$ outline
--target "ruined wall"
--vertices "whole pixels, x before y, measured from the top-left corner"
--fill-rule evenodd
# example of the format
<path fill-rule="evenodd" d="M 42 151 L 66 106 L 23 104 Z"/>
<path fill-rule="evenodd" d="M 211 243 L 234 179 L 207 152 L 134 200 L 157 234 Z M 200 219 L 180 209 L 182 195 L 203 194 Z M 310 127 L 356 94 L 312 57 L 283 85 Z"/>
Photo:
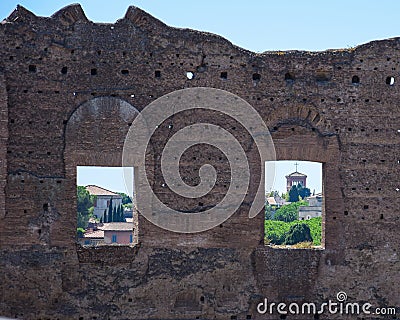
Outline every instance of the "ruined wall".
<path fill-rule="evenodd" d="M 215 35 L 195 31 L 170 28 L 137 8 L 130 7 L 125 17 L 114 24 L 96 24 L 89 22 L 78 4 L 61 10 L 49 18 L 38 17 L 20 6 L 0 26 L 1 51 L 0 76 L 0 202 L 1 288 L 0 315 L 30 319 L 247 319 L 268 318 L 257 314 L 255 307 L 263 297 L 276 301 L 323 301 L 334 298 L 338 291 L 344 290 L 352 301 L 367 301 L 376 306 L 400 306 L 399 277 L 400 271 L 398 254 L 400 239 L 398 231 L 400 198 L 398 193 L 400 129 L 399 86 L 396 76 L 400 67 L 399 38 L 373 42 L 352 49 L 321 52 L 272 52 L 257 54 L 242 49 Z M 226 191 L 226 185 L 222 182 L 201 200 L 183 199 L 160 187 L 161 178 L 157 158 L 170 135 L 189 124 L 202 121 L 222 126 L 246 147 L 252 174 L 250 189 L 243 204 L 231 218 L 212 230 L 194 234 L 179 234 L 166 231 L 139 217 L 139 244 L 135 247 L 84 249 L 75 245 L 76 165 L 120 165 L 124 138 L 135 117 L 146 105 L 165 94 L 188 87 L 209 87 L 223 89 L 239 96 L 255 108 L 268 126 L 275 144 L 277 159 L 323 161 L 325 202 L 324 234 L 326 247 L 322 250 L 282 250 L 265 247 L 263 243 L 263 214 L 249 220 L 248 211 L 260 171 L 259 155 L 245 129 L 233 119 L 214 112 L 198 110 L 177 115 L 160 126 L 153 139 L 148 157 L 156 193 L 169 205 L 189 210 L 198 210 L 218 202 Z M 185 153 L 183 171 L 195 184 L 199 165 L 209 161 L 222 176 L 223 181 L 229 181 L 226 160 L 217 149 L 202 146 Z M 194 74 L 193 80 L 186 77 L 187 71 Z M 320 319 L 336 317 L 321 314 Z"/>

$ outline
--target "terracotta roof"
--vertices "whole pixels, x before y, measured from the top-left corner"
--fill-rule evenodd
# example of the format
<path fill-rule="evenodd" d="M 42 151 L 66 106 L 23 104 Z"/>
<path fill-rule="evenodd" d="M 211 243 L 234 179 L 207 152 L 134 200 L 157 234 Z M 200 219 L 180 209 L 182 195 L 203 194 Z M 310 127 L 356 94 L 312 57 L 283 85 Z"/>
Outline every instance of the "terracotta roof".
<path fill-rule="evenodd" d="M 133 224 L 129 222 L 112 222 L 108 223 L 104 223 L 102 227 L 98 227 L 105 231 L 132 231 L 133 229 Z"/>
<path fill-rule="evenodd" d="M 270 206 L 271 205 L 276 205 L 277 204 L 274 197 L 268 197 L 267 200 Z"/>
<path fill-rule="evenodd" d="M 122 197 L 118 194 L 111 191 L 95 185 L 89 185 L 85 187 L 88 192 L 92 195 L 100 196 L 104 195 L 105 196 L 112 196 L 116 198 L 120 198 Z"/>
<path fill-rule="evenodd" d="M 102 230 L 95 230 L 97 231 L 89 232 L 84 233 L 84 238 L 104 238 L 104 231 Z"/>
<path fill-rule="evenodd" d="M 286 176 L 287 177 L 307 177 L 307 175 L 301 173 L 296 171 L 297 172 L 294 172 Z"/>

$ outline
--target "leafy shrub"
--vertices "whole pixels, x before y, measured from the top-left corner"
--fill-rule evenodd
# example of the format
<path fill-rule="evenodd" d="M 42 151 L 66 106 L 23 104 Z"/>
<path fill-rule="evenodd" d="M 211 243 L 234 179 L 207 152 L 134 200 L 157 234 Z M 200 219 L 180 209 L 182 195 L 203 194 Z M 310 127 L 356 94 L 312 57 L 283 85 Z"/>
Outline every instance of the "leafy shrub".
<path fill-rule="evenodd" d="M 290 230 L 289 231 L 286 235 L 284 244 L 291 245 L 296 244 L 302 242 L 312 242 L 313 238 L 312 240 L 310 229 L 310 228 L 307 224 L 303 223 L 298 223 L 290 226 Z"/>
<path fill-rule="evenodd" d="M 268 220 L 265 221 L 265 243 L 267 244 L 269 243 L 278 245 L 284 243 L 291 226 L 295 224 L 305 224 L 309 226 L 313 244 L 314 246 L 321 245 L 322 231 L 322 221 L 321 217 L 316 217 L 309 220 L 298 220 L 287 223 L 282 221 Z"/>

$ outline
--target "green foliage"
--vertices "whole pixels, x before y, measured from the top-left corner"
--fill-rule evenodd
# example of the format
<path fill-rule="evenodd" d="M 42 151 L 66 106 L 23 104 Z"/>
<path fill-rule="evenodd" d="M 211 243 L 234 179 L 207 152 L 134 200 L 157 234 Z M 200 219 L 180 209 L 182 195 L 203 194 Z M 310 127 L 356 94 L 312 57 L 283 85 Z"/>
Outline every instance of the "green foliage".
<path fill-rule="evenodd" d="M 298 189 L 296 185 L 293 185 L 290 190 L 289 193 L 289 202 L 295 202 L 299 201 L 299 196 Z"/>
<path fill-rule="evenodd" d="M 113 200 L 111 196 L 108 209 L 108 215 L 107 222 L 113 222 L 113 209 L 112 200 Z"/>
<path fill-rule="evenodd" d="M 131 198 L 126 194 L 124 193 L 119 193 L 117 194 L 121 195 L 122 199 L 122 203 L 123 205 L 127 204 L 131 204 L 132 202 Z"/>
<path fill-rule="evenodd" d="M 78 238 L 82 238 L 85 232 L 85 229 L 80 227 L 78 228 L 77 229 L 77 236 Z"/>
<path fill-rule="evenodd" d="M 119 207 L 119 212 L 120 220 L 118 221 L 122 222 L 126 222 L 124 215 L 124 209 L 122 203 Z"/>
<path fill-rule="evenodd" d="M 298 193 L 301 198 L 304 199 L 307 197 L 309 197 L 311 194 L 311 192 L 309 188 L 304 187 L 300 184 L 297 185 L 298 191 Z"/>
<path fill-rule="evenodd" d="M 268 220 L 265 221 L 265 242 L 267 243 L 269 242 L 273 244 L 279 245 L 284 243 L 291 226 L 297 224 L 305 224 L 309 227 L 312 240 L 314 246 L 321 245 L 322 235 L 322 221 L 321 217 L 316 217 L 309 220 L 298 220 L 287 223 L 282 221 Z"/>
<path fill-rule="evenodd" d="M 132 203 L 126 203 L 128 204 L 123 204 L 123 208 L 125 208 L 132 209 L 133 205 Z"/>
<path fill-rule="evenodd" d="M 106 223 L 108 222 L 107 210 L 105 208 L 103 215 L 104 219 L 103 217 L 103 222 Z"/>
<path fill-rule="evenodd" d="M 285 205 L 281 206 L 280 208 L 276 210 L 273 220 L 277 220 L 287 222 L 298 220 L 298 215 L 299 207 L 302 206 L 308 206 L 308 202 L 302 200 L 301 201 L 295 202 Z"/>
<path fill-rule="evenodd" d="M 271 206 L 268 204 L 266 204 L 265 207 L 265 220 L 271 220 L 272 218 L 272 213 L 273 211 L 272 206 Z"/>
<path fill-rule="evenodd" d="M 310 228 L 307 224 L 303 223 L 298 223 L 290 226 L 290 228 L 287 234 L 286 235 L 284 244 L 289 245 L 293 245 L 302 242 L 312 242 L 313 240 L 311 236 Z"/>
<path fill-rule="evenodd" d="M 96 198 L 95 196 L 91 196 L 84 186 L 77 186 L 77 224 L 78 228 L 86 228 L 88 223 L 89 218 L 93 213 L 93 208 L 94 202 Z"/>
<path fill-rule="evenodd" d="M 283 243 L 285 239 L 286 235 L 290 228 L 290 224 L 282 221 L 266 220 L 265 223 L 265 229 L 266 239 L 268 239 L 270 243 L 279 245 Z"/>

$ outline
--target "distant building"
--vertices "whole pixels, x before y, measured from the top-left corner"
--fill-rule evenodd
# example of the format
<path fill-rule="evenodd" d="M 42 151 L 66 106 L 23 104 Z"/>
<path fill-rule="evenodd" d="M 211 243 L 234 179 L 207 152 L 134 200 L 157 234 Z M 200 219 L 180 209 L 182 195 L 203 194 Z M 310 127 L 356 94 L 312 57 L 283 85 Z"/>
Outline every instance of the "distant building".
<path fill-rule="evenodd" d="M 286 176 L 287 184 L 287 192 L 289 192 L 292 186 L 295 185 L 301 184 L 303 187 L 307 187 L 306 186 L 307 175 L 303 174 L 299 172 L 296 171 Z"/>
<path fill-rule="evenodd" d="M 273 196 L 269 197 L 267 197 L 267 201 L 269 205 L 278 207 L 278 208 L 282 206 L 283 205 L 287 204 L 286 200 L 281 197 L 276 191 Z"/>
<path fill-rule="evenodd" d="M 95 185 L 87 185 L 86 188 L 90 195 L 95 195 L 96 199 L 94 203 L 94 208 L 93 215 L 98 219 L 102 218 L 104 222 L 104 211 L 108 212 L 108 208 L 112 198 L 112 206 L 118 208 L 122 203 L 122 197 L 118 194 L 111 191 Z"/>
<path fill-rule="evenodd" d="M 134 230 L 132 222 L 112 222 L 110 223 L 104 223 L 102 227 L 98 228 L 104 231 L 104 244 L 108 245 L 117 244 L 121 244 L 128 245 L 134 243 Z"/>
<path fill-rule="evenodd" d="M 309 206 L 300 206 L 299 209 L 299 220 L 308 220 L 315 217 L 319 217 L 322 216 L 322 210 L 323 198 L 322 193 L 320 193 L 306 198 L 305 200 L 309 203 Z"/>
<path fill-rule="evenodd" d="M 84 233 L 83 238 L 80 239 L 80 243 L 83 245 L 87 245 L 94 246 L 103 245 L 104 243 L 104 231 L 102 230 L 93 230 L 89 229 Z"/>

